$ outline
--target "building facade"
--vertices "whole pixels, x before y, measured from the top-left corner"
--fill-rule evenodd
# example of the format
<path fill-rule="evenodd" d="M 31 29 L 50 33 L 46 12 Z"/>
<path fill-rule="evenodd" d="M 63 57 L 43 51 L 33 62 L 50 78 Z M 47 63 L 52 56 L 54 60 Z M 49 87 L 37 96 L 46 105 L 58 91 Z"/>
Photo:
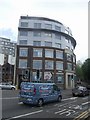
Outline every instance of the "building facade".
<path fill-rule="evenodd" d="M 2 82 L 9 82 L 13 83 L 14 75 L 14 71 L 15 59 L 16 55 L 15 57 L 16 49 L 16 43 L 15 42 L 11 42 L 10 39 L 5 38 L 1 37 L 0 38 L 0 69 L 1 73 L 0 71 L 1 75 L 0 80 Z"/>
<path fill-rule="evenodd" d="M 55 82 L 59 86 L 63 88 L 70 88 L 74 86 L 75 69 L 76 61 L 76 57 L 74 53 L 75 45 L 76 47 L 76 42 L 72 35 L 72 33 L 69 27 L 64 26 L 63 24 L 55 20 L 49 19 L 50 18 L 39 17 L 21 16 L 19 21 L 18 34 L 17 52 L 16 65 L 15 84 L 17 84 L 19 88 L 21 82 L 23 81 L 38 82 Z"/>

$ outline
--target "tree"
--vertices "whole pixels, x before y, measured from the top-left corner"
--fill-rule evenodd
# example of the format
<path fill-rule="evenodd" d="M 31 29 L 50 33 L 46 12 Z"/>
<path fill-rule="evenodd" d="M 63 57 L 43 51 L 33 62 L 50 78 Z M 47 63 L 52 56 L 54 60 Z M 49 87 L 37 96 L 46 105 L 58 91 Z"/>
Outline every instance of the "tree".
<path fill-rule="evenodd" d="M 82 66 L 82 70 L 84 79 L 84 83 L 85 82 L 89 84 L 90 84 L 90 58 L 86 59 Z"/>
<path fill-rule="evenodd" d="M 83 79 L 83 75 L 81 65 L 80 66 L 77 62 L 76 67 L 76 74 L 78 81 L 79 79 L 82 80 Z"/>

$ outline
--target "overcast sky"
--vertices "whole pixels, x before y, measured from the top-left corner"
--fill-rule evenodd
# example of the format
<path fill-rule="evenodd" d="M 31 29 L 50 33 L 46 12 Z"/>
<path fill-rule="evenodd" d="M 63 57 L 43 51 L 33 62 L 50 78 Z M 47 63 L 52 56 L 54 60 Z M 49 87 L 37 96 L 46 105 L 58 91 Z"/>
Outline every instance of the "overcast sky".
<path fill-rule="evenodd" d="M 13 41 L 17 41 L 18 28 L 19 20 L 20 16 L 24 15 L 33 16 L 38 16 L 47 17 L 58 21 L 62 23 L 71 29 L 72 31 L 73 36 L 76 40 L 77 44 L 74 52 L 76 55 L 77 61 L 79 60 L 83 61 L 82 62 L 88 58 L 88 0 L 0 0 L 0 37 L 10 38 Z"/>

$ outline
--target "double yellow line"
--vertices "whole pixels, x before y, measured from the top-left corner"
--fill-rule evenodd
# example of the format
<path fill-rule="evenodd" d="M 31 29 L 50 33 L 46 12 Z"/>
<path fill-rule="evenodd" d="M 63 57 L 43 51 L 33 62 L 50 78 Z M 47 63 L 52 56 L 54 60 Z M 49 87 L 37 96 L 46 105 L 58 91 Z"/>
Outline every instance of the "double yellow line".
<path fill-rule="evenodd" d="M 76 120 L 81 120 L 83 117 L 83 119 L 87 118 L 90 114 L 90 109 L 88 109 L 88 110 L 81 113 L 80 115 L 73 119 Z"/>

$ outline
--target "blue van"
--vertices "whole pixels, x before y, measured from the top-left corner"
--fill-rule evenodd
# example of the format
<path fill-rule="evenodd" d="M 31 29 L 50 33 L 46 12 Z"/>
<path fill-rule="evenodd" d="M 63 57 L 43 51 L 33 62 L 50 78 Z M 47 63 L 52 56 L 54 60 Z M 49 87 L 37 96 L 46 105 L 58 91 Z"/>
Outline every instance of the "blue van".
<path fill-rule="evenodd" d="M 54 83 L 36 83 L 26 82 L 22 82 L 21 85 L 21 87 L 19 95 L 19 101 L 24 103 L 27 104 L 32 104 L 40 106 L 44 105 L 42 104 L 44 103 L 54 101 L 58 101 L 60 102 L 62 98 L 61 92 L 57 85 Z"/>

